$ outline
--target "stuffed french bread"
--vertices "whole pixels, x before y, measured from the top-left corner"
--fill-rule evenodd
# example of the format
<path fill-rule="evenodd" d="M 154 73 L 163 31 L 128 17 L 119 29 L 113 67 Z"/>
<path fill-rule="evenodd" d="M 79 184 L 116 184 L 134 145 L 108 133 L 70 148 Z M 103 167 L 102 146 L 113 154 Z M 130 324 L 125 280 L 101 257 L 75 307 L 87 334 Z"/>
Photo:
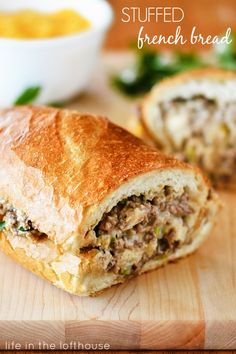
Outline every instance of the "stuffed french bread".
<path fill-rule="evenodd" d="M 102 117 L 82 114 L 72 111 L 41 107 L 24 106 L 0 111 L 0 149 L 1 153 L 0 166 L 0 246 L 2 250 L 28 269 L 51 282 L 58 287 L 78 295 L 91 295 L 115 284 L 120 283 L 133 276 L 158 267 L 170 261 L 187 255 L 195 250 L 207 236 L 211 230 L 218 207 L 218 200 L 208 183 L 198 170 L 186 164 L 164 155 L 153 148 L 147 146 L 140 140 Z"/>

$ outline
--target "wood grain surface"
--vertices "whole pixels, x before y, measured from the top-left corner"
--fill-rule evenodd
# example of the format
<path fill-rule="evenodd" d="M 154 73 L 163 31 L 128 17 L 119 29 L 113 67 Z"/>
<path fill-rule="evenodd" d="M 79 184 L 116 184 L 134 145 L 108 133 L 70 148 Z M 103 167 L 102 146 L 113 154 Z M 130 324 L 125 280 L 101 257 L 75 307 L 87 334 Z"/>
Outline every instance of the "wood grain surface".
<path fill-rule="evenodd" d="M 12 342 L 21 344 L 21 349 L 38 349 L 44 343 L 48 345 L 54 344 L 56 349 L 62 349 L 62 344 L 79 343 L 93 345 L 108 343 L 111 350 L 120 349 L 236 349 L 236 195 L 228 192 L 219 192 L 225 206 L 219 216 L 217 224 L 209 239 L 194 255 L 132 280 L 128 283 L 114 287 L 96 298 L 81 298 L 65 293 L 33 275 L 10 260 L 4 254 L 0 253 L 0 349 L 6 349 Z M 67 105 L 82 111 L 89 111 L 109 115 L 113 121 L 138 132 L 135 116 L 138 102 L 128 100 L 111 89 L 107 75 L 125 64 L 131 58 L 123 54 L 106 54 L 87 92 Z M 32 348 L 27 348 L 30 342 Z"/>
<path fill-rule="evenodd" d="M 161 354 L 193 354 L 193 352 L 191 351 L 157 351 L 159 352 L 151 351 L 139 351 L 135 353 L 141 354 L 145 353 L 146 354 L 152 354 L 156 353 Z M 136 352 L 134 351 L 107 351 L 104 353 L 109 354 L 131 354 Z M 205 351 L 201 350 L 196 352 L 198 354 L 219 354 L 219 351 Z M 231 354 L 235 353 L 235 351 L 220 351 L 220 354 Z M 21 354 L 29 354 L 29 351 L 21 351 Z M 83 351 L 83 354 L 91 354 L 91 351 Z M 60 351 L 55 351 L 52 353 L 56 354 L 60 354 L 62 352 Z M 102 352 L 101 351 L 93 351 L 93 354 L 97 354 Z M 72 354 L 76 352 L 74 351 L 67 351 L 68 354 Z M 20 353 L 19 352 L 19 351 L 11 351 L 12 354 Z M 42 352 L 36 351 L 35 351 L 31 353 L 38 354 Z M 4 351 L 0 351 L 0 353 L 4 353 Z"/>
<path fill-rule="evenodd" d="M 139 352 L 131 351 L 107 351 L 104 353 L 111 354 L 129 354 L 136 353 L 141 354 L 145 353 L 146 354 L 152 354 L 156 353 L 161 354 L 191 354 L 194 352 L 190 351 L 143 351 L 137 351 Z M 219 351 L 200 351 L 202 350 L 195 352 L 198 354 L 219 354 Z M 235 351 L 220 351 L 220 354 L 231 354 L 235 353 Z M 21 351 L 21 354 L 29 354 L 29 351 Z M 83 351 L 83 354 L 91 354 L 91 351 Z M 62 352 L 60 351 L 55 351 L 52 353 L 56 354 L 60 354 Z M 101 351 L 93 351 L 93 354 L 97 354 L 102 352 Z M 31 353 L 37 354 L 42 353 L 39 351 L 35 351 Z M 68 354 L 72 354 L 76 352 L 74 351 L 67 351 Z M 12 354 L 20 353 L 19 352 L 19 351 L 11 351 Z M 4 353 L 4 351 L 0 351 L 0 353 Z"/>

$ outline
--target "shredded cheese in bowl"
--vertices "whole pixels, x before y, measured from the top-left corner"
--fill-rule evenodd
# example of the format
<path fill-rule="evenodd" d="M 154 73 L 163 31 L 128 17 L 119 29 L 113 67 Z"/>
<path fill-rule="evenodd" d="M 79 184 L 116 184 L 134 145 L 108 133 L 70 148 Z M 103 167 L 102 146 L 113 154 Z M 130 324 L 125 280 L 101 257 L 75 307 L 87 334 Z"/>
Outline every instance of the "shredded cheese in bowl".
<path fill-rule="evenodd" d="M 59 11 L 50 13 L 39 12 L 31 10 L 23 10 L 15 12 L 0 12 L 0 38 L 25 39 L 44 39 L 72 35 L 85 31 L 91 28 L 91 24 L 89 20 L 74 10 L 70 9 L 64 9 Z"/>

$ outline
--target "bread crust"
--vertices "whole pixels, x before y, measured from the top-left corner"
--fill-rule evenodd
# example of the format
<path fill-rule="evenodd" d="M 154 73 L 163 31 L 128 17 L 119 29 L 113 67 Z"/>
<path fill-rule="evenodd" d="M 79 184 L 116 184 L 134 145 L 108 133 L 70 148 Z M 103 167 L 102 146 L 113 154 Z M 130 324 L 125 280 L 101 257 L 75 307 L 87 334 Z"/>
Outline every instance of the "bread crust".
<path fill-rule="evenodd" d="M 218 199 L 208 201 L 209 183 L 198 169 L 163 154 L 146 144 L 123 129 L 109 122 L 106 118 L 72 111 L 41 107 L 24 106 L 0 111 L 0 148 L 2 158 L 0 164 L 0 196 L 16 208 L 24 212 L 39 230 L 46 233 L 51 241 L 47 240 L 59 250 L 52 260 L 44 257 L 41 253 L 37 257 L 11 240 L 4 232 L 0 233 L 0 247 L 4 252 L 26 268 L 60 288 L 77 295 L 92 295 L 115 284 L 123 282 L 129 278 L 113 272 L 97 270 L 90 253 L 80 253 L 79 249 L 86 240 L 86 232 L 95 226 L 105 212 L 109 211 L 117 202 L 130 195 L 159 190 L 167 183 L 179 190 L 185 186 L 198 195 L 200 208 L 208 208 L 210 213 L 208 222 L 210 228 L 218 208 Z M 170 261 L 184 256 L 194 251 L 210 232 L 200 226 L 193 245 L 186 245 L 167 260 L 149 260 L 140 271 L 140 273 L 157 268 Z M 62 257 L 68 255 L 76 258 L 75 270 L 67 267 L 69 262 Z M 61 262 L 62 268 L 57 268 Z"/>
<path fill-rule="evenodd" d="M 231 70 L 227 70 L 216 68 L 206 68 L 190 70 L 181 73 L 167 78 L 161 81 L 152 88 L 151 92 L 147 94 L 144 98 L 144 102 L 154 96 L 162 95 L 163 92 L 173 88 L 179 84 L 183 84 L 189 81 L 196 80 L 209 79 L 217 81 L 225 81 L 231 79 L 236 80 L 236 72 Z M 143 106 L 142 104 L 141 109 L 142 113 Z"/>
<path fill-rule="evenodd" d="M 58 243 L 62 243 L 72 236 L 83 238 L 86 231 L 90 226 L 88 220 L 91 214 L 95 212 L 102 200 L 124 183 L 150 171 L 169 168 L 192 169 L 188 165 L 164 155 L 153 148 L 146 145 L 140 140 L 121 128 L 111 123 L 106 118 L 87 114 L 80 114 L 74 111 L 62 110 L 46 107 L 37 107 L 25 106 L 0 111 L 0 150 L 1 154 L 0 171 L 0 195 L 17 208 L 25 212 L 41 232 L 45 232 L 53 240 Z"/>

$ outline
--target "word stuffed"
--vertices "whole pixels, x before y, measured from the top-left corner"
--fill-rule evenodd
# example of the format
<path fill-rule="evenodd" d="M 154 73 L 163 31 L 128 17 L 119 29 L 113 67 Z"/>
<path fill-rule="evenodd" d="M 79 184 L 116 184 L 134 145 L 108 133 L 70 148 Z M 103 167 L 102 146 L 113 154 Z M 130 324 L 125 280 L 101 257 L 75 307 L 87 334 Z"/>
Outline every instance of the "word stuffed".
<path fill-rule="evenodd" d="M 178 7 L 148 7 L 144 8 L 136 7 L 124 7 L 122 10 L 122 22 L 126 23 L 130 22 L 134 22 L 146 23 L 154 21 L 155 22 L 180 22 L 183 20 L 184 16 L 184 12 L 182 8 Z"/>

